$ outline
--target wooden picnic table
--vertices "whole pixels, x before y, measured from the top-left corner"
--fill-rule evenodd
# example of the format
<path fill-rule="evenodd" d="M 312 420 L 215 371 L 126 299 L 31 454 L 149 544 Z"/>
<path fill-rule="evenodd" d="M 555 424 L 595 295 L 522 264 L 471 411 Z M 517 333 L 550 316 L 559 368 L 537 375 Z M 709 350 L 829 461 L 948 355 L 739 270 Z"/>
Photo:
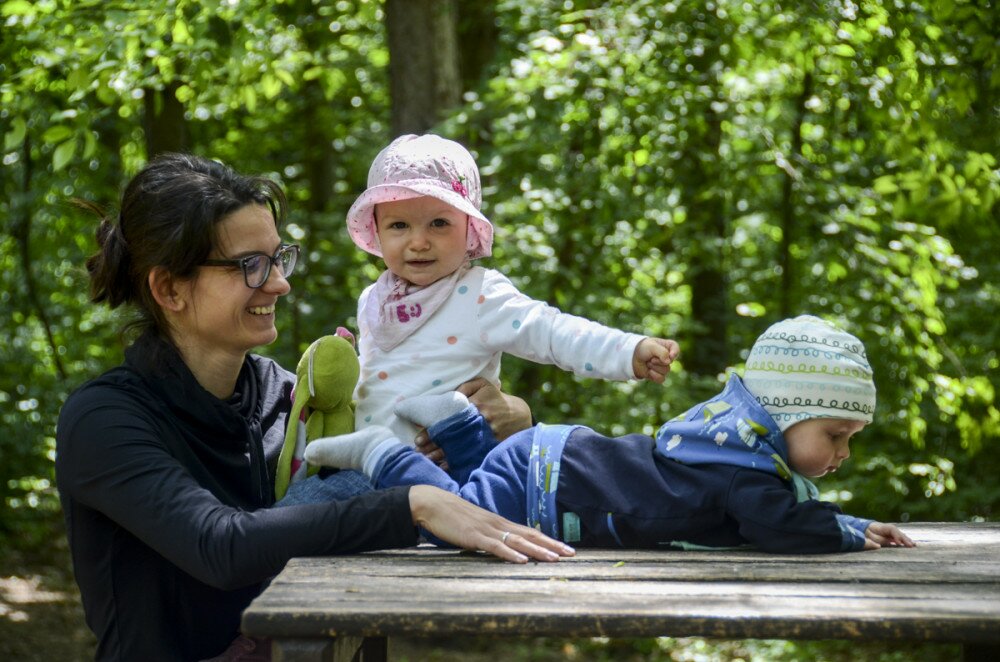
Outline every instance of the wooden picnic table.
<path fill-rule="evenodd" d="M 964 643 L 967 659 L 1000 660 L 1000 523 L 913 523 L 901 525 L 919 547 L 830 555 L 778 555 L 749 551 L 662 551 L 578 550 L 577 557 L 554 563 L 509 564 L 482 554 L 437 549 L 430 546 L 350 556 L 293 559 L 244 613 L 242 623 L 245 634 L 272 638 L 274 660 L 385 660 L 388 636 L 446 637 L 465 635 L 585 637 L 699 636 L 717 638 L 915 640 Z"/>

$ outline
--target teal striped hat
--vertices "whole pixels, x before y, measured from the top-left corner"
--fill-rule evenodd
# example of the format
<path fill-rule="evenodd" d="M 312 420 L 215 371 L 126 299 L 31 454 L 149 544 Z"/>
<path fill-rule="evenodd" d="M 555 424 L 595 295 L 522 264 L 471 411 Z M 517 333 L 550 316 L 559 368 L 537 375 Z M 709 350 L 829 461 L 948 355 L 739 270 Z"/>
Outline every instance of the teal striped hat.
<path fill-rule="evenodd" d="M 876 401 L 876 394 L 872 371 L 863 345 L 859 339 L 828 322 L 813 316 L 804 315 L 773 324 L 757 339 L 747 358 L 743 381 L 747 389 L 773 418 L 782 432 L 798 422 L 814 418 L 831 418 L 857 420 L 866 423 L 872 422 Z"/>

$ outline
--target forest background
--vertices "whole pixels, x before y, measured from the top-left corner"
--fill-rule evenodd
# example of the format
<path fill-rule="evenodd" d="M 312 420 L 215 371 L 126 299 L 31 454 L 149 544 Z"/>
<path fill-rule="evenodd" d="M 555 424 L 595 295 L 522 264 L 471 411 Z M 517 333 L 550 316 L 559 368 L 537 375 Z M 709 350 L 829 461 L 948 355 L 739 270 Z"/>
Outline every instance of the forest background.
<path fill-rule="evenodd" d="M 484 210 L 497 226 L 494 256 L 483 263 L 504 270 L 524 292 L 574 314 L 682 343 L 682 360 L 665 385 L 604 383 L 510 358 L 503 363 L 503 387 L 529 401 L 538 420 L 583 423 L 613 435 L 654 431 L 657 425 L 718 390 L 728 371 L 739 369 L 755 336 L 779 318 L 809 312 L 843 324 L 866 343 L 879 390 L 876 420 L 853 444 L 849 468 L 820 482 L 820 490 L 852 512 L 888 520 L 997 520 L 1000 501 L 998 373 L 1000 138 L 1000 11 L 988 0 L 817 0 L 798 3 L 548 0 L 197 0 L 0 0 L 0 132 L 3 136 L 0 253 L 0 558 L 65 563 L 65 543 L 53 472 L 55 424 L 61 403 L 73 388 L 122 360 L 119 330 L 129 315 L 89 303 L 84 258 L 95 250 L 96 219 L 70 203 L 80 197 L 113 209 L 122 184 L 156 152 L 191 151 L 282 182 L 292 202 L 286 237 L 304 246 L 304 261 L 279 312 L 279 340 L 263 351 L 290 368 L 308 342 L 341 324 L 356 329 L 355 298 L 382 265 L 353 246 L 343 221 L 377 151 L 399 133 L 432 131 L 463 142 L 476 154 L 484 179 Z"/>

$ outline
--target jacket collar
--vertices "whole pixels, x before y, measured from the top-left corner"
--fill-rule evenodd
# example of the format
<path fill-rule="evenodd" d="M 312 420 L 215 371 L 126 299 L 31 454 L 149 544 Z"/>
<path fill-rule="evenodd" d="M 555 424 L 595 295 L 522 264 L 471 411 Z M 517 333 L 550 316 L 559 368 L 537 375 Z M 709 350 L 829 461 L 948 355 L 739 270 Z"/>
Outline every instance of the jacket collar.
<path fill-rule="evenodd" d="M 754 469 L 777 475 L 786 481 L 792 482 L 792 473 L 788 465 L 787 447 L 783 436 L 773 419 L 747 390 L 738 375 L 732 375 L 724 390 L 715 397 L 690 409 L 680 416 L 664 424 L 656 434 L 656 447 L 661 454 L 680 463 L 692 465 L 705 464 L 723 464 Z"/>
<path fill-rule="evenodd" d="M 173 414 L 193 427 L 205 427 L 222 432 L 227 436 L 244 437 L 247 423 L 260 420 L 261 400 L 258 396 L 259 388 L 259 379 L 252 360 L 247 356 L 238 377 L 234 397 L 228 400 L 221 400 L 204 389 L 194 376 L 173 344 L 152 333 L 145 333 L 125 350 L 125 364 L 137 373 Z"/>

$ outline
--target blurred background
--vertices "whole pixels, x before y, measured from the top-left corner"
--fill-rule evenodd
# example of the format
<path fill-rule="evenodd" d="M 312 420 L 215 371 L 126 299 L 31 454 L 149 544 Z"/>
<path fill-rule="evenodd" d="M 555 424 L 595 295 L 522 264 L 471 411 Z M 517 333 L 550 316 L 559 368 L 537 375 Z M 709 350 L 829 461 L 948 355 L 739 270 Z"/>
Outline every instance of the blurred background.
<path fill-rule="evenodd" d="M 683 358 L 665 385 L 600 383 L 510 358 L 504 359 L 503 388 L 528 400 L 540 421 L 584 423 L 609 434 L 647 432 L 718 390 L 760 332 L 780 318 L 810 312 L 841 324 L 865 341 L 880 392 L 876 420 L 852 444 L 852 462 L 818 487 L 852 513 L 888 520 L 997 520 L 1000 494 L 998 375 L 1000 136 L 1000 14 L 989 0 L 817 0 L 798 3 L 547 0 L 142 0 L 0 0 L 0 133 L 3 139 L 0 204 L 0 629 L 26 633 L 32 612 L 16 597 L 29 588 L 76 605 L 52 467 L 56 418 L 67 393 L 122 359 L 119 331 L 129 315 L 89 303 L 84 259 L 95 250 L 96 218 L 71 203 L 78 197 L 113 210 L 122 185 L 152 156 L 169 150 L 197 153 L 281 182 L 292 200 L 286 238 L 302 244 L 305 258 L 279 311 L 279 341 L 263 350 L 291 369 L 308 342 L 342 324 L 356 330 L 356 296 L 381 272 L 382 263 L 354 248 L 343 221 L 377 151 L 400 133 L 435 132 L 466 144 L 477 157 L 484 180 L 484 210 L 497 227 L 494 255 L 482 264 L 505 271 L 523 291 L 567 311 L 630 330 L 679 340 Z M 79 613 L 45 631 L 82 629 Z"/>

